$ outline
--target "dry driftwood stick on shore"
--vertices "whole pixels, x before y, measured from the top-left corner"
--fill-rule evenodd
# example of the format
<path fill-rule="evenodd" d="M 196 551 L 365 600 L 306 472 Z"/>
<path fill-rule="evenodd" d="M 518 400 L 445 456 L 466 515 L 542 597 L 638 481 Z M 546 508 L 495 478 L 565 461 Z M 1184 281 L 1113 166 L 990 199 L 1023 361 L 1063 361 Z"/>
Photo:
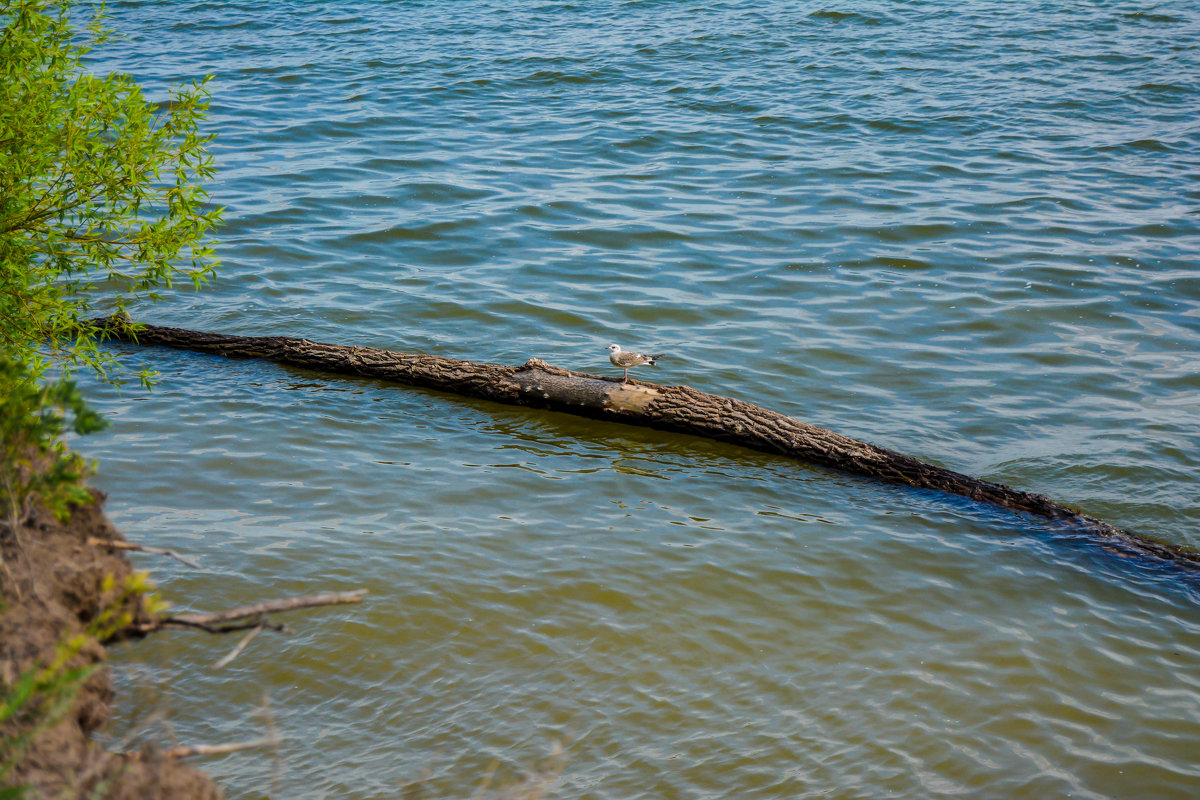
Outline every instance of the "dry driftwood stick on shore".
<path fill-rule="evenodd" d="M 1042 495 L 975 478 L 815 426 L 743 401 L 714 395 L 685 386 L 664 386 L 632 380 L 626 386 L 617 378 L 570 371 L 534 358 L 519 366 L 479 363 L 428 355 L 316 342 L 294 337 L 250 337 L 146 325 L 132 334 L 124 321 L 100 319 L 93 323 L 111 336 L 144 345 L 164 346 L 239 358 L 263 359 L 313 370 L 385 380 L 509 404 L 529 406 L 711 438 L 890 483 L 945 492 L 1059 522 L 1073 532 L 1093 537 L 1120 555 L 1162 557 L 1200 572 L 1200 553 L 1145 538 L 1069 508 Z"/>
<path fill-rule="evenodd" d="M 286 630 L 285 626 L 264 621 L 263 617 L 267 614 L 312 607 L 359 603 L 367 592 L 366 588 L 352 591 L 325 593 L 266 601 L 225 611 L 200 614 L 196 613 L 164 616 L 135 627 L 138 633 L 149 633 L 168 628 L 196 628 L 212 633 L 224 633 L 263 627 L 278 631 Z M 251 617 L 251 622 L 243 624 L 225 624 Z"/>

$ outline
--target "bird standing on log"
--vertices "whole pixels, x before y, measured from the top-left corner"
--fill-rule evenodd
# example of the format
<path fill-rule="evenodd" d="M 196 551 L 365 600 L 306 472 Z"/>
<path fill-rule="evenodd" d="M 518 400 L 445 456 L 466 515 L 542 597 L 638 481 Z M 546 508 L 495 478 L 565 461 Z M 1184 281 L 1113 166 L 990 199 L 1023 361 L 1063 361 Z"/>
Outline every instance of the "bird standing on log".
<path fill-rule="evenodd" d="M 663 358 L 665 354 L 649 355 L 639 353 L 622 351 L 619 344 L 612 344 L 607 348 L 610 352 L 609 360 L 615 366 L 623 368 L 624 372 L 622 384 L 626 384 L 628 380 L 628 369 L 646 364 L 655 365 L 657 359 Z"/>

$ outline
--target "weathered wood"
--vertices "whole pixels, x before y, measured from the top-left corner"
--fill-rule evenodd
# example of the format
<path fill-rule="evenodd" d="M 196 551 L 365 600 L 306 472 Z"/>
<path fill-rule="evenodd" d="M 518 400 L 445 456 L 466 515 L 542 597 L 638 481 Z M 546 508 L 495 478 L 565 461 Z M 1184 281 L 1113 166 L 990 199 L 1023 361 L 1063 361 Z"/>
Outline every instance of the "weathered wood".
<path fill-rule="evenodd" d="M 319 371 L 391 381 L 505 403 L 541 408 L 715 439 L 894 484 L 946 492 L 1062 523 L 1070 531 L 1102 539 L 1107 547 L 1122 554 L 1152 556 L 1200 570 L 1200 555 L 1187 548 L 1165 544 L 1118 528 L 1053 501 L 1046 496 L 975 478 L 834 432 L 740 400 L 710 394 L 685 386 L 666 386 L 577 372 L 553 366 L 535 357 L 520 366 L 479 363 L 429 355 L 325 343 L 290 337 L 250 337 L 145 325 L 132 333 L 124 320 L 98 320 L 94 323 L 110 336 L 138 343 L 211 353 L 227 357 L 264 359 Z"/>
<path fill-rule="evenodd" d="M 209 669 L 215 671 L 223 668 L 233 661 L 266 626 L 260 624 L 250 629 L 249 633 L 244 636 L 233 649 L 230 653 L 210 665 Z"/>
<path fill-rule="evenodd" d="M 171 759 L 180 759 L 194 756 L 213 755 L 222 755 L 249 749 L 255 749 L 267 747 L 278 747 L 281 742 L 279 738 L 264 738 L 258 740 L 220 745 L 202 745 L 179 746 L 161 752 L 162 756 Z M 146 759 L 146 751 L 131 751 L 121 754 L 126 760 L 139 761 Z"/>
<path fill-rule="evenodd" d="M 200 565 L 194 561 L 186 558 L 171 550 L 122 541 L 102 539 L 95 537 L 88 537 L 87 542 L 88 546 L 109 548 L 108 549 L 144 552 L 151 554 L 168 556 L 177 560 L 186 565 L 195 569 L 201 569 Z"/>
<path fill-rule="evenodd" d="M 282 631 L 287 629 L 283 626 L 264 622 L 263 618 L 268 614 L 299 609 L 323 606 L 360 603 L 367 590 L 359 589 L 346 592 L 331 592 L 272 600 L 218 612 L 204 613 L 191 613 L 159 616 L 147 622 L 132 626 L 135 632 L 145 634 L 170 628 L 196 628 L 212 633 L 226 633 L 238 630 L 252 629 L 260 626 Z M 225 624 L 252 617 L 252 622 L 245 624 Z"/>

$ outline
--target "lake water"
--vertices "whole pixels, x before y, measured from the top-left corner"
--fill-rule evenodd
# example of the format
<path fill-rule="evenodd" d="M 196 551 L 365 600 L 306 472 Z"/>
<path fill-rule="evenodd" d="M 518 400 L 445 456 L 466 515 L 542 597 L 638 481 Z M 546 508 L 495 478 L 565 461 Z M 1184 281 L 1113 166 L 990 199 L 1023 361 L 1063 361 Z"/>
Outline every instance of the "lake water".
<path fill-rule="evenodd" d="M 211 72 L 218 202 L 227 207 L 219 282 L 139 311 L 146 322 L 242 334 L 281 334 L 509 364 L 535 356 L 565 367 L 608 374 L 607 344 L 670 354 L 637 377 L 734 396 L 921 458 L 1053 497 L 1105 520 L 1174 543 L 1200 546 L 1200 49 L 1200 13 L 1193 2 L 477 2 L 115 2 L 111 24 L 127 37 L 99 55 L 96 68 L 129 71 L 161 98 L 165 87 Z M 174 632 L 114 651 L 126 732 L 154 708 L 167 714 L 151 738 L 210 744 L 282 734 L 280 748 L 201 761 L 235 799 L 469 797 L 494 766 L 493 787 L 513 784 L 527 769 L 558 776 L 558 798 L 1193 798 L 1200 795 L 1200 597 L 1196 580 L 1068 539 L 1053 525 L 931 493 L 887 486 L 708 441 L 299 370 L 181 352 L 125 349 L 127 364 L 161 371 L 158 389 L 92 387 L 114 428 L 78 444 L 98 461 L 110 513 L 131 540 L 187 552 L 205 569 L 141 557 L 176 606 L 207 611 L 289 594 L 368 587 L 365 604 L 290 615 L 295 636 L 261 635 L 225 670 L 208 670 L 237 640 Z"/>

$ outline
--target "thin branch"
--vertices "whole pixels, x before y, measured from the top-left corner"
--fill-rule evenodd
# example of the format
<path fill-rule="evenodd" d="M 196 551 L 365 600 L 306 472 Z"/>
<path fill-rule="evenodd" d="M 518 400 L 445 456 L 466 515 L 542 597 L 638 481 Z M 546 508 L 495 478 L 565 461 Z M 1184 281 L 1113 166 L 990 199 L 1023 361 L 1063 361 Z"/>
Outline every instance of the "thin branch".
<path fill-rule="evenodd" d="M 181 746 L 168 750 L 165 755 L 170 758 L 183 758 L 196 755 L 221 755 L 247 749 L 251 749 L 263 747 L 276 747 L 280 743 L 278 739 L 267 738 L 245 742 L 220 745 L 203 745 Z"/>
<path fill-rule="evenodd" d="M 284 624 L 267 622 L 259 619 L 249 622 L 224 625 L 212 625 L 200 622 L 195 622 L 173 617 L 166 617 L 152 622 L 135 626 L 135 630 L 144 633 L 152 632 L 169 628 L 193 628 L 213 634 L 221 634 L 252 629 L 259 626 L 281 633 L 289 634 L 294 632 Z"/>
<path fill-rule="evenodd" d="M 162 754 L 169 758 L 184 758 L 199 755 L 221 755 L 248 749 L 277 746 L 280 742 L 278 738 L 266 738 L 245 742 L 220 745 L 201 745 L 181 746 L 169 749 Z M 143 751 L 125 752 L 125 757 L 133 761 L 139 761 L 143 759 Z"/>
<path fill-rule="evenodd" d="M 33 228 L 44 220 L 57 215 L 64 215 L 75 209 L 102 198 L 109 187 L 105 182 L 101 181 L 88 184 L 76 184 L 62 196 L 60 204 L 40 211 L 31 211 L 22 219 L 7 226 L 3 232 Z"/>
<path fill-rule="evenodd" d="M 177 560 L 194 569 L 203 569 L 200 565 L 194 561 L 188 559 L 171 550 L 121 541 L 100 539 L 95 537 L 89 537 L 86 543 L 90 546 L 110 548 L 120 550 L 144 552 L 151 554 L 168 556 Z"/>
<path fill-rule="evenodd" d="M 242 638 L 232 651 L 224 657 L 210 666 L 210 670 L 218 670 L 226 666 L 234 660 L 257 635 L 264 629 L 264 625 L 260 624 L 251 629 L 246 636 Z"/>
<path fill-rule="evenodd" d="M 174 621 L 189 623 L 198 623 L 211 625 L 273 613 L 308 607 L 359 603 L 367 592 L 366 588 L 353 591 L 325 593 L 268 601 L 224 611 L 205 614 L 187 614 L 170 617 Z"/>
<path fill-rule="evenodd" d="M 212 633 L 225 633 L 240 630 L 246 630 L 261 626 L 282 632 L 287 630 L 284 625 L 265 622 L 262 617 L 267 614 L 312 607 L 360 603 L 367 589 L 360 589 L 348 592 L 333 592 L 272 600 L 224 611 L 204 614 L 184 614 L 161 617 L 150 622 L 133 626 L 133 630 L 142 633 L 149 633 L 169 627 L 197 628 Z M 253 617 L 253 622 L 228 625 L 222 624 Z"/>

